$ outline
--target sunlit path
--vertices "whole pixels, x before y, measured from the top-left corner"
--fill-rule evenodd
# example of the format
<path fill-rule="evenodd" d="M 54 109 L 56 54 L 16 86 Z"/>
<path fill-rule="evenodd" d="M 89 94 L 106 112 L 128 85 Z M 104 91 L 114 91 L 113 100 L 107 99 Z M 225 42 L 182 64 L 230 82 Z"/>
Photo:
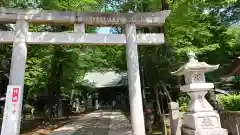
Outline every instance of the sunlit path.
<path fill-rule="evenodd" d="M 98 110 L 87 115 L 83 118 L 72 123 L 73 124 L 66 125 L 60 128 L 55 130 L 51 135 L 130 135 L 132 134 L 131 130 L 131 126 L 129 121 L 122 112 L 118 111 L 118 110 L 113 112 L 109 110 Z"/>

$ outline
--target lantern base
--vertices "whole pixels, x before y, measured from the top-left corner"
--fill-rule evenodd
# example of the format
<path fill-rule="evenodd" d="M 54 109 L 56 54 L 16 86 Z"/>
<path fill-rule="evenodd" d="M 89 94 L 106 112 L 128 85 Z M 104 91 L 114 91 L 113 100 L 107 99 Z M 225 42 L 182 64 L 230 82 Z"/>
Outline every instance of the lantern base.
<path fill-rule="evenodd" d="M 221 128 L 217 128 L 207 129 L 195 130 L 187 128 L 184 128 L 183 126 L 182 130 L 182 134 L 185 135 L 228 135 L 228 133 L 226 129 Z"/>
<path fill-rule="evenodd" d="M 216 111 L 212 111 L 210 112 L 188 112 L 184 114 L 183 118 L 183 122 L 184 124 L 182 128 L 183 135 L 228 135 L 227 130 L 222 128 L 221 127 L 220 119 L 219 115 Z"/>
<path fill-rule="evenodd" d="M 204 129 L 221 128 L 221 125 L 219 115 L 216 111 L 211 111 L 213 112 L 195 112 L 197 113 L 192 112 L 188 112 L 184 114 L 183 119 L 183 123 L 184 123 L 183 127 L 184 127 L 196 130 Z"/>

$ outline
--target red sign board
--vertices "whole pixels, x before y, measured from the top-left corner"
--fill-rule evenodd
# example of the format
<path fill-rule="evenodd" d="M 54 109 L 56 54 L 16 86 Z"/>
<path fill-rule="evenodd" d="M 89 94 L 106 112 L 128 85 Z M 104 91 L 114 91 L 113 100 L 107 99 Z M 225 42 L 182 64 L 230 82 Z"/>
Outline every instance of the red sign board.
<path fill-rule="evenodd" d="M 19 90 L 19 88 L 13 88 L 12 98 L 12 102 L 18 102 Z"/>

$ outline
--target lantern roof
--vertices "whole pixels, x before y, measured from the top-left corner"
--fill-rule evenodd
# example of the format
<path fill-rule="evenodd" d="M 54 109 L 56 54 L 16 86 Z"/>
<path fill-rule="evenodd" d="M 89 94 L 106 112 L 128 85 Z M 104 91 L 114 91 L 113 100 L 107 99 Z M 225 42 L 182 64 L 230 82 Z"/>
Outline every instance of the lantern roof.
<path fill-rule="evenodd" d="M 173 75 L 179 76 L 184 75 L 190 72 L 209 72 L 215 70 L 219 67 L 219 63 L 218 65 L 210 65 L 205 62 L 199 62 L 196 57 L 195 53 L 191 52 L 187 53 L 189 59 L 188 63 L 187 63 L 180 67 L 177 71 L 173 72 L 170 73 Z"/>

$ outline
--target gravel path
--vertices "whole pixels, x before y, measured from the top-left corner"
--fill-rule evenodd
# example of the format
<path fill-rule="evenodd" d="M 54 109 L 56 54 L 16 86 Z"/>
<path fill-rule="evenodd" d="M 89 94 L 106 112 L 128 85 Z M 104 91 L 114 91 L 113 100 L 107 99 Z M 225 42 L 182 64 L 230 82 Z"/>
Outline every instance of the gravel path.
<path fill-rule="evenodd" d="M 99 110 L 88 114 L 81 119 L 74 122 L 70 124 L 64 126 L 58 129 L 54 130 L 54 132 L 48 135 L 132 135 L 131 129 L 131 125 L 129 121 L 121 111 L 117 110 L 113 112 L 110 110 Z"/>

